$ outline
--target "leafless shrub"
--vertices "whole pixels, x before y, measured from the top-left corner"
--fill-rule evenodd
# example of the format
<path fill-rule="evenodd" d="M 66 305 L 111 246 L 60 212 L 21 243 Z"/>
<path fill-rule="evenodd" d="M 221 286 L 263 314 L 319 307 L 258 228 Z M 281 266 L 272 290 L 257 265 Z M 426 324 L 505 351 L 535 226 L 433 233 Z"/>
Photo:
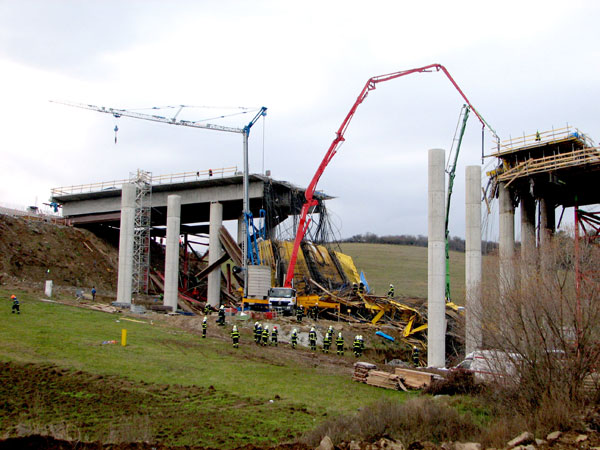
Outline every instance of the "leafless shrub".
<path fill-rule="evenodd" d="M 402 403 L 390 400 L 382 401 L 364 408 L 357 414 L 353 416 L 343 416 L 327 421 L 303 437 L 303 442 L 310 446 L 316 446 L 325 435 L 329 436 L 336 445 L 342 442 L 353 440 L 373 441 L 386 436 L 400 441 L 407 445 L 416 441 L 425 441 L 440 442 L 472 439 L 479 434 L 480 430 L 469 414 L 461 414 L 455 409 L 441 402 L 426 397 L 412 399 Z"/>
<path fill-rule="evenodd" d="M 536 257 L 528 260 L 515 258 L 510 267 L 488 271 L 484 277 L 481 320 L 484 332 L 484 347 L 503 352 L 514 372 L 502 376 L 494 396 L 510 414 L 525 419 L 530 426 L 563 428 L 569 426 L 575 411 L 579 411 L 585 401 L 595 397 L 584 386 L 584 381 L 596 370 L 600 352 L 600 308 L 598 267 L 600 267 L 600 250 L 595 246 L 580 242 L 578 263 L 583 276 L 576 286 L 574 240 L 566 235 L 559 235 Z"/>
<path fill-rule="evenodd" d="M 433 380 L 432 383 L 423 390 L 423 394 L 440 395 L 452 395 L 477 394 L 481 391 L 482 387 L 481 385 L 476 383 L 473 374 L 464 370 L 456 370 L 450 372 L 446 378 Z"/>

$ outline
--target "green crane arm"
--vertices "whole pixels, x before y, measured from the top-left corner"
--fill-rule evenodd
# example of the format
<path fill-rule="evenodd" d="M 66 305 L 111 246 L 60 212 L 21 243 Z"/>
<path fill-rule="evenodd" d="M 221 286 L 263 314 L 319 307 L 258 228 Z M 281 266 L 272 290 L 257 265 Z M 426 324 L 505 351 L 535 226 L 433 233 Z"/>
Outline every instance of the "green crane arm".
<path fill-rule="evenodd" d="M 469 105 L 463 105 L 461 112 L 462 120 L 462 124 L 460 129 L 457 143 L 452 163 L 449 167 L 448 174 L 449 174 L 448 185 L 445 221 L 445 240 L 446 274 L 446 282 L 445 293 L 446 301 L 451 301 L 449 262 L 449 215 L 452 193 L 458 158 L 470 110 Z"/>

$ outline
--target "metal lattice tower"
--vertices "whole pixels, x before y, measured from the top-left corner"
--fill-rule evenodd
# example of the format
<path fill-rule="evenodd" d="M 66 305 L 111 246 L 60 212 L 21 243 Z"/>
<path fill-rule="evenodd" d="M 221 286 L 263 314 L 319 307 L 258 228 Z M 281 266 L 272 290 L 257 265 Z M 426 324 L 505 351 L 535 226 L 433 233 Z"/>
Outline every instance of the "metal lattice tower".
<path fill-rule="evenodd" d="M 150 247 L 151 213 L 152 173 L 138 169 L 136 173 L 130 173 L 130 181 L 136 185 L 135 213 L 134 224 L 133 272 L 132 287 L 132 293 L 148 293 L 148 286 L 150 263 Z"/>

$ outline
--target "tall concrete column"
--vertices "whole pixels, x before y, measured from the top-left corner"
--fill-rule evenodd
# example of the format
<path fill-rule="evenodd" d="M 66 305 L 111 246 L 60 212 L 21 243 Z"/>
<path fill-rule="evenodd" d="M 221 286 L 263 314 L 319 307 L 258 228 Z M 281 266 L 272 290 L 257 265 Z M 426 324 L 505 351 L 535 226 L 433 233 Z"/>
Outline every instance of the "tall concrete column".
<path fill-rule="evenodd" d="M 222 225 L 223 209 L 223 204 L 214 201 L 210 206 L 209 239 L 209 265 L 218 260 L 222 256 L 221 244 L 219 238 L 219 231 Z M 220 303 L 221 279 L 221 269 L 217 268 L 208 275 L 208 288 L 207 297 L 209 304 L 213 307 L 218 307 Z"/>
<path fill-rule="evenodd" d="M 134 241 L 135 198 L 136 196 L 136 185 L 128 183 L 122 186 L 120 229 L 118 271 L 117 302 L 122 303 L 131 304 L 132 298 L 133 255 Z"/>
<path fill-rule="evenodd" d="M 179 252 L 179 245 L 181 218 L 181 196 L 177 195 L 169 195 L 167 201 L 167 224 L 166 245 L 165 268 L 164 291 L 164 305 L 172 307 L 172 311 L 177 311 L 178 299 L 179 263 L 180 250 Z"/>
<path fill-rule="evenodd" d="M 446 329 L 445 306 L 445 178 L 445 151 L 441 149 L 430 149 L 428 157 L 429 162 L 428 169 L 428 355 L 427 364 L 431 367 L 445 367 L 445 339 Z"/>
<path fill-rule="evenodd" d="M 514 267 L 513 262 L 515 245 L 514 238 L 515 234 L 514 225 L 514 208 L 511 194 L 503 181 L 499 186 L 499 221 L 499 274 L 500 278 L 499 283 L 500 297 L 504 298 L 506 293 L 514 287 Z"/>
<path fill-rule="evenodd" d="M 539 199 L 540 203 L 540 247 L 543 249 L 545 245 L 549 244 L 553 235 L 555 231 L 555 210 L 554 205 L 551 200 L 547 197 L 543 197 Z"/>
<path fill-rule="evenodd" d="M 465 350 L 466 354 L 481 349 L 482 343 L 481 312 L 482 314 L 481 297 L 482 263 L 481 238 L 481 166 L 466 166 L 466 221 L 465 258 L 466 268 L 465 272 L 466 278 L 466 311 Z"/>
<path fill-rule="evenodd" d="M 522 267 L 521 274 L 522 280 L 527 276 L 528 272 L 535 269 L 536 259 L 536 241 L 535 230 L 536 204 L 534 199 L 529 192 L 520 192 L 521 202 L 520 206 L 521 214 L 521 263 Z"/>

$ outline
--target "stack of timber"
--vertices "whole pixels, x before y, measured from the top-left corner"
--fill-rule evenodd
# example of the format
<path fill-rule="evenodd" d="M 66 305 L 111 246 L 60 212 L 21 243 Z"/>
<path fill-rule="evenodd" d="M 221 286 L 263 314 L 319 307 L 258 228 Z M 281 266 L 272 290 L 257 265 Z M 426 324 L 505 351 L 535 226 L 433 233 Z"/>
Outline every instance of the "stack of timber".
<path fill-rule="evenodd" d="M 364 362 L 356 362 L 354 365 L 354 373 L 352 379 L 359 382 L 367 383 L 368 374 L 370 370 L 374 370 L 378 367 L 376 365 Z"/>
<path fill-rule="evenodd" d="M 400 377 L 403 384 L 409 388 L 414 389 L 422 389 L 430 385 L 434 375 L 430 373 L 415 370 L 400 368 L 395 368 L 395 374 Z"/>
<path fill-rule="evenodd" d="M 388 389 L 397 390 L 402 390 L 407 391 L 406 387 L 403 384 L 398 375 L 392 374 L 387 372 L 374 370 L 369 370 L 367 378 L 367 384 Z"/>

